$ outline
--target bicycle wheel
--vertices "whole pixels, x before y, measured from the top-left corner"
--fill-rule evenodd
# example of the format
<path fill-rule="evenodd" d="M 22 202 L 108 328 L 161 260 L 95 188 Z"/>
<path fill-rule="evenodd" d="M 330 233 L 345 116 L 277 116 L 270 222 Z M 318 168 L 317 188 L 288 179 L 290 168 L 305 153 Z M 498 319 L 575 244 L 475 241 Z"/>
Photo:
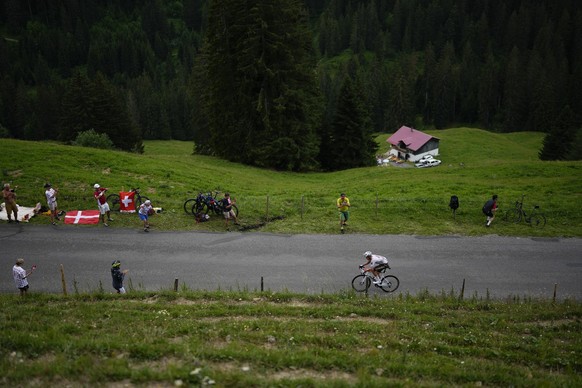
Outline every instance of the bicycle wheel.
<path fill-rule="evenodd" d="M 545 226 L 546 222 L 546 217 L 542 214 L 533 214 L 530 219 L 530 223 L 532 227 L 541 228 L 543 228 Z"/>
<path fill-rule="evenodd" d="M 383 277 L 381 282 L 378 286 L 384 291 L 387 292 L 394 292 L 399 286 L 399 280 L 396 276 L 390 275 Z"/>
<path fill-rule="evenodd" d="M 192 214 L 196 215 L 197 213 L 208 214 L 208 210 L 207 206 L 203 203 L 196 202 L 198 203 L 194 203 L 191 209 Z"/>
<path fill-rule="evenodd" d="M 370 287 L 371 283 L 371 282 L 370 278 L 362 274 L 354 277 L 352 281 L 352 285 L 353 289 L 357 292 L 364 292 Z"/>
<path fill-rule="evenodd" d="M 190 198 L 185 201 L 183 206 L 185 213 L 190 214 L 195 214 L 192 212 L 193 206 L 196 202 L 196 198 Z"/>
<path fill-rule="evenodd" d="M 117 213 L 120 209 L 120 198 L 118 194 L 111 194 L 106 197 L 106 199 L 108 204 L 109 204 L 111 212 L 112 211 L 116 211 Z"/>
<path fill-rule="evenodd" d="M 507 210 L 504 216 L 503 220 L 509 222 L 517 223 L 521 222 L 522 214 L 521 210 L 517 209 L 510 209 L 508 210 Z"/>
<path fill-rule="evenodd" d="M 236 217 L 238 217 L 239 211 L 238 207 L 234 204 L 232 205 L 232 209 L 234 212 Z"/>

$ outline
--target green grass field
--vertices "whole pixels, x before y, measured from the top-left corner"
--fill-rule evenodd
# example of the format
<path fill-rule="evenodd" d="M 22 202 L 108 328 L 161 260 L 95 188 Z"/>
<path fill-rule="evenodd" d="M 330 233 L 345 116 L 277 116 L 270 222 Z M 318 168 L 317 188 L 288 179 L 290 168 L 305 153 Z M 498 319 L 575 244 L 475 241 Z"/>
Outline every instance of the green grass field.
<path fill-rule="evenodd" d="M 153 293 L 133 292 L 122 297 L 100 293 L 67 297 L 32 294 L 23 300 L 17 296 L 0 296 L 0 385 L 5 386 L 152 386 L 286 387 L 487 386 L 548 386 L 573 387 L 582 385 L 581 305 L 571 301 L 556 303 L 514 299 L 504 301 L 470 298 L 461 300 L 455 295 L 425 295 L 388 298 L 367 298 L 351 294 L 306 296 L 281 293 L 219 292 L 206 293 L 182 290 L 178 293 L 168 292 Z"/>
<path fill-rule="evenodd" d="M 14 295 L 0 295 L 0 387 L 49 386 L 157 387 L 182 386 L 255 387 L 517 386 L 582 387 L 582 304 L 569 300 L 556 302 L 515 297 L 504 300 L 490 300 L 489 295 L 460 298 L 454 291 L 433 296 L 426 293 L 370 298 L 350 292 L 331 295 L 304 295 L 236 290 L 210 292 L 189 290 L 146 292 L 131 288 L 128 294 L 120 296 L 99 291 L 63 296 L 32 293 L 25 298 Z M 91 186 L 97 182 L 115 192 L 137 186 L 164 212 L 152 217 L 153 230 L 225 231 L 219 216 L 199 225 L 181 209 L 184 200 L 203 190 L 230 191 L 238 201 L 243 230 L 282 233 L 338 233 L 335 199 L 345 190 L 353 203 L 349 233 L 441 235 L 445 234 L 582 237 L 582 218 L 578 201 L 582 197 L 581 162 L 541 162 L 537 158 L 543 135 L 536 133 L 495 134 L 476 129 L 458 128 L 430 133 L 440 138 L 442 166 L 426 169 L 389 166 L 356 169 L 332 173 L 288 173 L 268 171 L 192 154 L 193 143 L 172 141 L 146 142 L 145 155 L 66 146 L 54 143 L 0 139 L 2 180 L 18 186 L 18 202 L 26 207 L 44 201 L 44 183 L 48 181 L 60 189 L 59 204 L 63 210 L 95 209 Z M 512 207 L 515 200 L 526 193 L 526 208 L 539 202 L 549 221 L 544 230 L 497 221 L 486 229 L 480 207 L 493 192 L 499 195 L 501 211 Z M 111 228 L 138 228 L 140 223 L 135 215 L 115 214 Z M 447 206 L 451 194 L 459 195 L 461 206 L 454 219 Z M 49 224 L 48 216 L 33 217 L 31 224 Z M 385 152 L 387 134 L 377 138 Z"/>
<path fill-rule="evenodd" d="M 293 173 L 269 171 L 227 162 L 213 157 L 192 155 L 193 144 L 189 142 L 167 141 L 146 141 L 144 155 L 76 147 L 44 142 L 27 142 L 0 138 L 2 180 L 18 186 L 19 203 L 27 206 L 44 201 L 42 185 L 48 180 L 60 189 L 59 204 L 62 210 L 95 209 L 91 186 L 96 182 L 116 192 L 136 186 L 165 212 L 152 218 L 153 229 L 224 231 L 224 222 L 216 215 L 209 222 L 196 224 L 193 217 L 185 214 L 182 207 L 184 201 L 202 191 L 218 190 L 231 192 L 236 199 L 241 213 L 242 230 L 282 233 L 338 233 L 338 226 L 335 202 L 340 192 L 345 191 L 352 203 L 349 233 L 441 235 L 445 234 L 474 235 L 490 234 L 524 236 L 582 236 L 582 212 L 577 204 L 582 196 L 582 162 L 542 162 L 536 158 L 544 136 L 539 133 L 498 134 L 471 128 L 456 128 L 447 130 L 429 132 L 441 139 L 440 158 L 444 163 L 439 167 L 423 169 L 390 166 L 362 168 L 330 173 Z M 526 224 L 502 223 L 500 215 L 490 229 L 484 228 L 484 218 L 480 210 L 483 204 L 494 193 L 499 195 L 500 214 L 511 207 L 525 193 L 525 209 L 539 203 L 549 222 L 544 229 L 535 229 Z M 138 227 L 139 223 L 135 215 L 117 215 L 112 227 Z M 461 206 L 454 219 L 447 205 L 452 194 L 459 195 Z M 387 134 L 377 137 L 382 152 L 388 149 L 386 142 Z M 31 223 L 48 223 L 48 217 L 34 217 Z"/>

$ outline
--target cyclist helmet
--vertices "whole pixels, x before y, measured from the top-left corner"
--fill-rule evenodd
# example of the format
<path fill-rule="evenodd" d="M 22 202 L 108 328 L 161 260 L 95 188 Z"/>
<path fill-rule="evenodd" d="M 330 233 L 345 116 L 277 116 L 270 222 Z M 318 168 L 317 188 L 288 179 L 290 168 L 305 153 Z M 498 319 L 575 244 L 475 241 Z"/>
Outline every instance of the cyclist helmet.
<path fill-rule="evenodd" d="M 366 258 L 372 255 L 372 252 L 371 251 L 367 251 L 365 252 L 364 252 L 363 256 Z"/>
<path fill-rule="evenodd" d="M 120 263 L 121 264 L 119 260 L 116 260 L 112 262 L 112 266 L 113 268 L 120 267 Z"/>
<path fill-rule="evenodd" d="M 97 182 L 94 186 L 94 189 L 99 189 L 100 187 L 100 186 Z"/>
<path fill-rule="evenodd" d="M 151 201 L 150 200 L 146 200 L 144 203 L 144 204 L 149 205 L 151 204 Z"/>

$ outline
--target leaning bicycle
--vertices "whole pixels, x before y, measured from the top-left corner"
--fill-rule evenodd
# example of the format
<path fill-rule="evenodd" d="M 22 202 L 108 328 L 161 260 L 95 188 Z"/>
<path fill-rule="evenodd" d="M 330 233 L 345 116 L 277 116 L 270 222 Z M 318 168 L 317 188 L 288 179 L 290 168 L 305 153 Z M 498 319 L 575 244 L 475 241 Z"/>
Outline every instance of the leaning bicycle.
<path fill-rule="evenodd" d="M 539 228 L 543 228 L 546 223 L 546 217 L 541 211 L 538 205 L 534 205 L 532 211 L 528 213 L 523 208 L 523 203 L 525 195 L 523 193 L 520 201 L 515 201 L 515 207 L 506 211 L 504 215 L 503 220 L 507 222 L 519 223 L 523 220 L 525 222 L 529 224 L 533 227 Z"/>
<path fill-rule="evenodd" d="M 370 287 L 374 279 L 373 277 L 374 275 L 370 272 L 365 270 L 364 265 L 359 266 L 361 274 L 354 277 L 352 281 L 352 288 L 357 292 L 366 292 Z M 392 275 L 384 275 L 387 268 L 383 268 L 378 271 L 381 275 L 381 279 L 380 283 L 374 285 L 379 288 L 388 293 L 393 292 L 399 287 L 399 280 L 396 276 Z"/>
<path fill-rule="evenodd" d="M 200 213 L 206 214 L 210 213 L 214 213 L 217 215 L 222 215 L 224 211 L 223 207 L 222 200 L 218 199 L 217 197 L 220 191 L 215 191 L 214 194 L 210 192 L 205 196 L 203 196 L 202 202 L 196 202 L 192 207 L 191 213 L 195 214 Z M 238 217 L 239 211 L 238 207 L 233 203 L 231 206 L 231 208 L 234 213 L 236 217 Z"/>

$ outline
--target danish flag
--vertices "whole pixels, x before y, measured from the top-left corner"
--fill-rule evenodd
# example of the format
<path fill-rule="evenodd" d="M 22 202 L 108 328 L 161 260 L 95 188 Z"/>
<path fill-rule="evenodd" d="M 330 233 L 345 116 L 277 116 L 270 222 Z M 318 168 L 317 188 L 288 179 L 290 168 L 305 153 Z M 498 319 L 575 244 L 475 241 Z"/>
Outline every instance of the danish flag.
<path fill-rule="evenodd" d="M 67 224 L 96 224 L 99 222 L 100 212 L 97 210 L 77 210 L 73 211 L 66 212 L 64 223 Z"/>
<path fill-rule="evenodd" d="M 120 207 L 120 212 L 133 213 L 136 211 L 134 198 L 135 192 L 121 192 L 119 193 L 120 201 L 119 205 Z"/>

